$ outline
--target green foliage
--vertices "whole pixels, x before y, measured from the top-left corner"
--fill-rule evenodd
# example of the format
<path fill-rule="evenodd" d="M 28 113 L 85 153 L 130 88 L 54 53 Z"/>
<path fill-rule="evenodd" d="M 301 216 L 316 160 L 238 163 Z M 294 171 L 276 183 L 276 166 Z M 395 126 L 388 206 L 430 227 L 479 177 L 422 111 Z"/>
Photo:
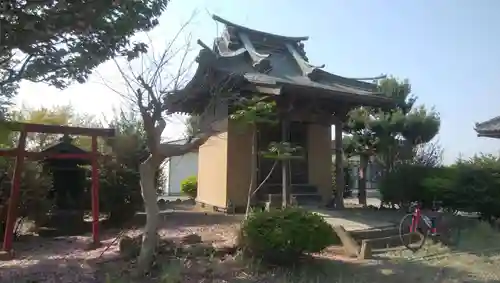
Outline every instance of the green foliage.
<path fill-rule="evenodd" d="M 431 208 L 433 200 L 443 200 L 443 196 L 444 190 L 451 186 L 450 176 L 455 173 L 452 169 L 443 167 L 433 167 L 418 165 L 408 165 L 404 164 L 396 167 L 395 169 L 381 179 L 378 186 L 382 199 L 382 203 L 403 206 L 405 206 L 412 201 L 420 201 L 424 207 Z"/>
<path fill-rule="evenodd" d="M 266 100 L 265 97 L 255 96 L 251 98 L 241 98 L 233 110 L 230 119 L 237 122 L 240 125 L 246 126 L 250 125 L 254 127 L 265 124 L 269 124 L 273 126 L 277 126 L 279 122 L 276 109 L 276 102 Z M 266 158 L 275 159 L 299 159 L 304 158 L 303 148 L 285 141 L 280 142 L 271 142 L 268 146 L 266 151 L 259 152 L 258 154 Z"/>
<path fill-rule="evenodd" d="M 241 227 L 241 232 L 239 236 L 239 244 L 245 255 L 262 260 L 267 263 L 280 264 L 287 264 L 294 263 L 307 253 L 314 253 L 319 252 L 335 242 L 334 232 L 332 228 L 321 216 L 300 208 L 287 208 L 283 210 L 278 210 L 258 212 L 249 216 L 243 223 Z"/>
<path fill-rule="evenodd" d="M 403 165 L 399 166 L 381 180 L 379 187 L 383 201 L 389 204 L 403 204 L 412 201 L 422 201 L 425 207 L 430 207 L 433 200 L 441 201 L 443 208 L 454 211 L 477 212 L 481 214 L 484 219 L 489 220 L 500 217 L 500 158 L 491 155 L 473 156 L 468 160 L 459 160 L 455 165 L 446 167 L 434 167 L 419 165 Z"/>
<path fill-rule="evenodd" d="M 138 210 L 142 209 L 143 203 L 140 187 L 140 177 L 138 171 L 140 163 L 146 159 L 149 153 L 146 146 L 146 139 L 141 120 L 134 112 L 122 112 L 117 113 L 110 123 L 116 130 L 117 136 L 102 143 L 101 139 L 99 143 L 99 150 L 109 156 L 100 160 L 99 180 L 100 186 L 100 211 L 111 214 L 108 224 L 121 226 L 132 217 Z M 27 163 L 23 174 L 21 190 L 23 194 L 20 213 L 31 218 L 42 218 L 52 206 L 47 197 L 51 184 L 51 178 L 43 172 L 38 164 Z M 100 124 L 91 117 L 74 113 L 71 107 L 57 107 L 52 109 L 24 109 L 11 115 L 22 121 L 27 121 L 51 124 L 72 124 L 78 126 L 91 126 Z M 28 135 L 28 144 L 31 150 L 37 151 L 57 141 L 60 135 L 40 134 Z M 84 194 L 83 208 L 87 210 L 91 209 L 90 194 L 90 168 L 87 168 L 86 190 Z M 8 176 L 12 176 L 13 160 L 0 159 L 0 170 L 8 170 Z M 75 137 L 74 143 L 86 150 L 90 149 L 90 141 L 84 137 Z M 0 205 L 5 204 L 11 187 L 7 184 L 2 187 L 0 195 Z M 162 188 L 165 179 L 160 169 L 157 173 L 156 186 Z M 9 147 L 13 146 L 14 136 L 8 139 Z"/>
<path fill-rule="evenodd" d="M 493 217 L 497 218 L 500 217 L 500 163 L 497 158 L 496 161 L 489 156 L 476 156 L 465 162 L 458 163 L 454 168 L 457 172 L 451 192 L 449 196 L 453 201 L 451 204 L 454 210 L 470 212 L 480 212 L 483 218 L 489 220 Z"/>
<path fill-rule="evenodd" d="M 0 121 L 0 148 L 8 148 L 12 147 L 14 143 L 13 136 L 13 131 L 11 123 Z M 0 163 L 2 163 L 4 159 L 0 158 Z"/>
<path fill-rule="evenodd" d="M 51 0 L 42 2 L 24 1 L 9 1 L 3 4 L 4 9 L 0 12 L 2 20 L 2 47 L 0 51 L 0 96 L 8 97 L 15 93 L 19 82 L 24 79 L 36 82 L 46 82 L 59 88 L 64 88 L 73 80 L 82 83 L 86 81 L 92 70 L 100 64 L 116 56 L 124 55 L 130 59 L 136 57 L 139 52 L 145 52 L 147 47 L 143 42 L 132 43 L 131 38 L 135 33 L 150 30 L 158 24 L 158 18 L 166 8 L 169 0 L 161 0 L 80 1 L 62 1 Z"/>
<path fill-rule="evenodd" d="M 100 123 L 96 122 L 96 117 L 86 114 L 77 113 L 71 105 L 66 105 L 62 106 L 57 106 L 49 108 L 42 107 L 36 108 L 23 107 L 10 113 L 11 119 L 16 122 L 21 122 L 54 125 L 77 125 L 81 127 L 101 127 Z M 49 134 L 45 133 L 29 133 L 27 137 L 27 147 L 36 150 L 41 150 L 49 146 L 59 142 L 60 135 Z M 83 149 L 87 150 L 91 150 L 91 138 L 83 136 L 73 136 L 73 143 Z M 19 129 L 12 128 L 14 125 L 6 123 L 5 125 L 11 132 Z M 12 139 L 17 136 L 10 135 L 9 138 Z"/>
<path fill-rule="evenodd" d="M 126 112 L 122 111 L 117 113 L 114 119 L 110 122 L 117 131 L 117 136 L 106 141 L 108 145 L 112 148 L 112 158 L 104 159 L 100 170 L 100 189 L 101 211 L 110 213 L 110 224 L 119 226 L 133 217 L 143 206 L 143 201 L 141 193 L 139 166 L 147 157 L 149 154 L 146 143 L 146 138 L 140 117 L 131 112 Z M 161 168 L 156 175 L 156 185 L 158 189 L 163 187 L 165 180 Z"/>
<path fill-rule="evenodd" d="M 21 178 L 19 203 L 17 212 L 20 217 L 25 217 L 39 223 L 45 221 L 45 215 L 53 208 L 53 204 L 51 200 L 47 198 L 47 195 L 52 186 L 52 180 L 48 174 L 42 171 L 42 167 L 38 163 L 25 161 L 23 173 L 23 178 Z M 0 185 L 0 209 L 0 220 L 0 227 L 5 223 L 7 215 L 8 200 L 10 195 L 11 185 L 11 178 L 13 174 L 14 167 L 14 163 L 12 159 L 8 159 L 0 165 L 0 173 L 7 173 L 4 181 Z"/>
<path fill-rule="evenodd" d="M 235 106 L 235 109 L 230 116 L 230 119 L 240 122 L 240 124 L 245 125 L 256 125 L 260 123 L 267 123 L 274 124 L 278 122 L 278 119 L 276 109 L 276 103 L 273 101 L 266 101 L 263 97 L 255 96 L 251 97 L 253 98 L 241 98 Z"/>
<path fill-rule="evenodd" d="M 423 143 L 429 142 L 435 137 L 439 130 L 440 126 L 440 118 L 437 112 L 433 110 L 428 110 L 422 105 L 414 109 L 405 116 L 404 126 L 401 132 L 402 136 L 413 145 L 417 145 Z"/>
<path fill-rule="evenodd" d="M 260 155 L 266 158 L 278 160 L 303 159 L 305 156 L 303 152 L 303 148 L 299 146 L 295 146 L 288 142 L 271 142 L 268 146 L 267 151 L 260 152 Z"/>
<path fill-rule="evenodd" d="M 349 113 L 349 118 L 344 129 L 350 135 L 348 139 L 344 144 L 344 148 L 348 156 L 363 154 L 372 155 L 376 154 L 380 155 L 385 162 L 395 162 L 395 159 L 402 157 L 400 153 L 401 150 L 405 151 L 407 146 L 413 147 L 420 144 L 429 142 L 438 133 L 440 125 L 440 118 L 438 113 L 432 109 L 428 110 L 423 106 L 414 107 L 417 98 L 411 94 L 411 86 L 408 80 L 400 81 L 394 78 L 390 78 L 379 81 L 379 90 L 387 97 L 393 98 L 397 106 L 393 109 L 380 109 L 368 107 L 362 107 L 354 109 Z M 393 164 L 384 164 L 389 168 Z"/>
<path fill-rule="evenodd" d="M 182 194 L 194 199 L 197 195 L 197 176 L 192 176 L 188 177 L 181 182 L 181 190 Z"/>

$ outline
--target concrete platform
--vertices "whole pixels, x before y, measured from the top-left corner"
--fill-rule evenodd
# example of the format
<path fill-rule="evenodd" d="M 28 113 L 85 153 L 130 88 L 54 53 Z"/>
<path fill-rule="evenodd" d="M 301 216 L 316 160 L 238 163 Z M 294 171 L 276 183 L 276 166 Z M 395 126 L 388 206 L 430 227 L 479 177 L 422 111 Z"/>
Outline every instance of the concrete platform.
<path fill-rule="evenodd" d="M 336 211 L 316 208 L 310 208 L 310 210 L 324 217 L 324 218 L 330 225 L 335 226 L 343 226 L 346 231 L 365 230 L 367 229 L 380 228 L 396 225 L 398 222 L 397 217 L 388 217 L 384 218 L 380 217 L 376 217 L 376 215 L 382 216 L 378 211 L 369 211 L 357 212 L 350 209 Z M 373 214 L 372 216 L 368 215 L 371 213 Z"/>

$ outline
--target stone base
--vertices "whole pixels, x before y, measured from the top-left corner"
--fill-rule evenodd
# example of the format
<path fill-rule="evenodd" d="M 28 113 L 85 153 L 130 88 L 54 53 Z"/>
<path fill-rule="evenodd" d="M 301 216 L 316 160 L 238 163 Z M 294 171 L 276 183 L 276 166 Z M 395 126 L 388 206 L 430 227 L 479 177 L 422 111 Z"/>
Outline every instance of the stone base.
<path fill-rule="evenodd" d="M 360 247 L 359 245 L 351 235 L 350 232 L 346 231 L 344 227 L 340 225 L 335 225 L 337 226 L 333 226 L 333 230 L 337 235 L 341 242 L 345 252 L 347 256 L 352 257 L 358 257 L 360 253 Z"/>
<path fill-rule="evenodd" d="M 84 222 L 84 212 L 80 210 L 57 210 L 47 214 L 46 220 L 36 224 L 40 229 L 40 235 L 48 237 L 67 236 L 71 236 L 84 234 L 91 231 L 91 226 L 90 222 Z"/>
<path fill-rule="evenodd" d="M 0 261 L 8 261 L 13 259 L 15 255 L 13 250 L 9 251 L 0 251 Z"/>
<path fill-rule="evenodd" d="M 209 204 L 196 200 L 196 207 L 204 211 L 216 212 L 230 214 L 243 214 L 247 211 L 245 206 L 236 206 L 232 208 L 222 207 Z"/>

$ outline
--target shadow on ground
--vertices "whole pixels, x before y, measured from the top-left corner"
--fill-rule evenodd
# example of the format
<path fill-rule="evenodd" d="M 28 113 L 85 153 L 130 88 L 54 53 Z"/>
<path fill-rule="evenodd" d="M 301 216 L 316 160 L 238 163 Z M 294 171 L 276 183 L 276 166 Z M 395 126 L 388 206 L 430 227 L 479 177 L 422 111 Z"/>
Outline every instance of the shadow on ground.
<path fill-rule="evenodd" d="M 413 261 L 404 259 L 368 261 L 364 262 L 355 261 L 333 260 L 326 256 L 308 261 L 299 268 L 273 270 L 258 268 L 251 264 L 233 258 L 229 258 L 222 261 L 212 258 L 197 258 L 196 260 L 186 261 L 184 266 L 180 261 L 157 260 L 163 264 L 159 269 L 156 279 L 151 278 L 134 282 L 168 282 L 161 280 L 167 276 L 177 276 L 179 281 L 171 282 L 216 282 L 255 283 L 259 282 L 278 283 L 330 282 L 353 283 L 392 283 L 443 282 L 496 283 L 500 282 L 499 274 L 488 272 L 473 272 L 469 269 L 445 266 L 434 266 L 424 261 Z M 28 266 L 13 266 L 5 267 L 0 265 L 0 282 L 62 282 L 66 283 L 77 282 L 105 282 L 106 274 L 120 275 L 120 282 L 131 282 L 130 275 L 132 264 L 127 261 L 116 259 L 115 255 L 104 261 L 85 260 L 69 258 L 63 261 L 48 258 L 42 259 Z M 179 263 L 180 267 L 170 268 Z M 169 270 L 167 275 L 165 270 Z"/>
<path fill-rule="evenodd" d="M 179 227 L 204 226 L 223 225 L 230 225 L 240 223 L 244 217 L 243 215 L 228 215 L 220 213 L 215 213 L 198 211 L 180 210 L 164 211 L 159 215 L 161 222 L 161 228 L 175 229 Z M 137 214 L 130 226 L 139 227 L 143 227 L 146 222 L 146 214 Z"/>
<path fill-rule="evenodd" d="M 422 262 L 412 262 L 402 260 L 398 262 L 392 262 L 387 260 L 373 261 L 365 263 L 336 261 L 328 260 L 321 260 L 305 269 L 302 269 L 299 274 L 305 272 L 300 277 L 317 278 L 317 281 L 310 282 L 357 282 L 361 283 L 368 282 L 380 282 L 397 283 L 404 282 L 408 283 L 421 282 L 500 282 L 498 276 L 493 274 L 471 274 L 470 272 L 449 267 L 440 267 L 427 265 Z M 288 282 L 305 282 L 291 280 Z"/>

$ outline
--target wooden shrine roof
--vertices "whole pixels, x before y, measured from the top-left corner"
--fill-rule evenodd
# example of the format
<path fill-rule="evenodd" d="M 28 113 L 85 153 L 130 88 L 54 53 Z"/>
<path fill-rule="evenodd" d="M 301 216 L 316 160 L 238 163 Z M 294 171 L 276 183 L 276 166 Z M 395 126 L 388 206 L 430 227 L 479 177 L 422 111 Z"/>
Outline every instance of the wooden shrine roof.
<path fill-rule="evenodd" d="M 481 137 L 500 138 L 500 116 L 488 120 L 480 123 L 476 123 L 474 129 L 480 138 Z"/>
<path fill-rule="evenodd" d="M 394 105 L 394 101 L 381 95 L 376 84 L 360 79 L 349 78 L 330 73 L 324 70 L 324 66 L 316 66 L 310 63 L 305 51 L 303 42 L 309 37 L 291 37 L 276 35 L 251 29 L 232 23 L 217 16 L 213 16 L 214 20 L 224 24 L 225 28 L 221 35 L 215 39 L 212 48 L 199 41 L 203 48 L 197 57 L 198 67 L 193 79 L 187 84 L 185 88 L 170 95 L 167 103 L 172 112 L 189 112 L 189 105 L 210 96 L 210 92 L 217 88 L 219 92 L 245 90 L 267 94 L 278 95 L 285 92 L 317 96 L 350 102 L 356 105 L 379 106 Z"/>

